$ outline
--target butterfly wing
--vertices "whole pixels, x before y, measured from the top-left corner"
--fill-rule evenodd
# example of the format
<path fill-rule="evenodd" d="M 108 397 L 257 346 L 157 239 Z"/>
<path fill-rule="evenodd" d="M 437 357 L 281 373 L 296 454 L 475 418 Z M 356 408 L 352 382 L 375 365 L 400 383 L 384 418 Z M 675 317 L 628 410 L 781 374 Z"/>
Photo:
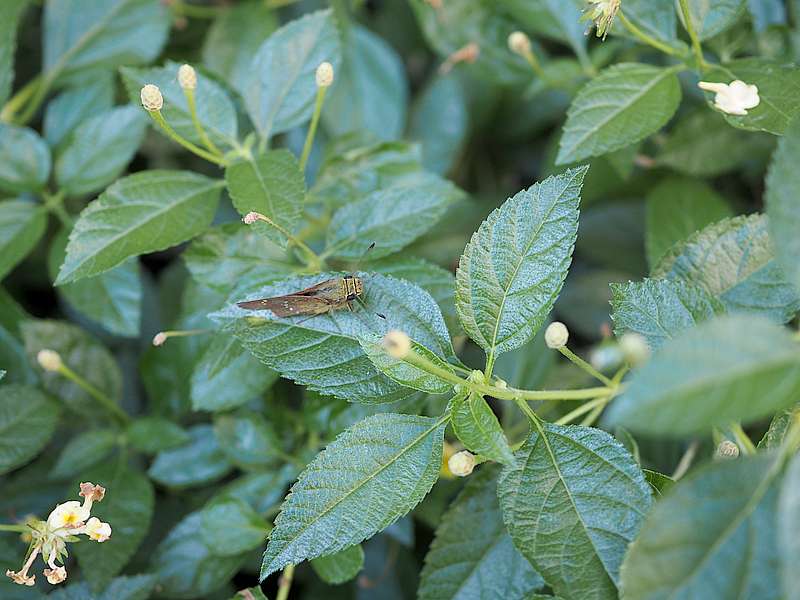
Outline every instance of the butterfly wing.
<path fill-rule="evenodd" d="M 279 317 L 287 317 L 301 315 L 316 315 L 325 313 L 330 310 L 331 306 L 325 299 L 310 296 L 295 294 L 290 295 L 246 301 L 237 303 L 240 308 L 251 310 L 269 310 Z"/>

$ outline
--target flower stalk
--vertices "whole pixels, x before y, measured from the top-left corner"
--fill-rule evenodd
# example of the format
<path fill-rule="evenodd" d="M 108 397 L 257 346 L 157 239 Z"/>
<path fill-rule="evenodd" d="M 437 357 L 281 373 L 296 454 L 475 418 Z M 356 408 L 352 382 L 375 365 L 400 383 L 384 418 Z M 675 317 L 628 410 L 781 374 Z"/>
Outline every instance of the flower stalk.
<path fill-rule="evenodd" d="M 328 62 L 324 62 L 319 65 L 316 71 L 315 75 L 317 90 L 314 111 L 307 135 L 304 144 L 300 159 L 300 171 L 304 172 L 312 148 L 319 122 L 326 93 L 329 87 L 333 84 L 334 78 L 334 70 L 332 65 Z"/>

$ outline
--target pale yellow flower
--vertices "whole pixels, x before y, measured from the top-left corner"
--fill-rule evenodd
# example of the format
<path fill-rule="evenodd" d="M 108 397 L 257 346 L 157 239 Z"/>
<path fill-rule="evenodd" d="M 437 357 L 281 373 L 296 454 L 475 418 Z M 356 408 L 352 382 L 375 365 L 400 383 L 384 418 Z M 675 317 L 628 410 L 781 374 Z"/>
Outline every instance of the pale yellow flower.
<path fill-rule="evenodd" d="M 112 533 L 111 526 L 107 523 L 101 521 L 95 517 L 91 517 L 88 521 L 83 532 L 91 539 L 98 542 L 103 542 L 109 539 Z"/>
<path fill-rule="evenodd" d="M 48 528 L 51 530 L 66 529 L 72 529 L 80 527 L 89 517 L 89 512 L 79 501 L 69 501 L 58 505 L 49 515 L 47 521 Z"/>

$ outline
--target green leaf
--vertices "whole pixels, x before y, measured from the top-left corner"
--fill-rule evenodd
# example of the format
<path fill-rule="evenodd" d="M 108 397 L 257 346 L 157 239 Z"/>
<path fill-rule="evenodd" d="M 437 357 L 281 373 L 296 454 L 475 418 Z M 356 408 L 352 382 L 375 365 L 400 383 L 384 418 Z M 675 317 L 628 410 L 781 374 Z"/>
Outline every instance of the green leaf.
<path fill-rule="evenodd" d="M 190 598 L 207 597 L 209 593 L 222 587 L 241 567 L 246 557 L 242 555 L 230 556 L 220 556 L 215 553 L 215 544 L 208 544 L 201 533 L 204 521 L 202 510 L 190 513 L 174 527 L 156 549 L 151 562 L 153 569 L 157 576 L 161 595 L 172 598 Z"/>
<path fill-rule="evenodd" d="M 51 148 L 58 148 L 78 125 L 94 116 L 112 110 L 114 103 L 114 88 L 112 79 L 109 75 L 104 77 L 100 76 L 93 81 L 65 90 L 46 105 L 43 121 L 44 138 Z"/>
<path fill-rule="evenodd" d="M 231 462 L 243 468 L 257 468 L 274 464 L 281 455 L 282 450 L 280 440 L 271 423 L 258 413 L 249 411 L 237 411 L 236 413 L 217 415 L 214 420 L 214 434 L 222 452 Z"/>
<path fill-rule="evenodd" d="M 73 476 L 96 464 L 107 457 L 113 450 L 116 445 L 118 434 L 114 430 L 106 429 L 100 429 L 85 432 L 74 437 L 68 442 L 59 455 L 57 460 L 50 473 L 50 478 L 64 478 Z"/>
<path fill-rule="evenodd" d="M 336 24 L 331 9 L 308 14 L 283 26 L 264 42 L 253 57 L 244 84 L 244 99 L 248 114 L 263 139 L 287 131 L 302 124 L 311 117 L 317 91 L 315 72 L 320 63 L 326 61 L 332 64 L 336 73 L 341 62 L 341 51 Z"/>
<path fill-rule="evenodd" d="M 20 18 L 27 6 L 29 0 L 10 0 L 4 4 L 4 17 L 0 25 L 0 105 L 5 105 L 11 90 L 14 78 L 14 59 L 17 43 L 17 26 Z"/>
<path fill-rule="evenodd" d="M 113 579 L 105 590 L 99 593 L 93 593 L 88 583 L 80 583 L 72 584 L 48 594 L 48 600 L 147 600 L 154 589 L 157 579 L 152 575 L 138 575 L 136 576 L 124 576 Z"/>
<path fill-rule="evenodd" d="M 695 30 L 702 42 L 724 31 L 733 25 L 743 16 L 746 5 L 746 0 L 715 0 L 711 3 L 707 0 L 688 0 L 688 5 L 690 17 Z M 683 21 L 683 13 L 680 17 Z"/>
<path fill-rule="evenodd" d="M 605 70 L 582 88 L 570 106 L 556 163 L 561 165 L 580 161 L 592 156 L 599 156 L 624 148 L 645 138 L 656 132 L 669 121 L 678 107 L 681 97 L 680 85 L 674 68 L 667 68 L 635 63 L 621 63 Z"/>
<path fill-rule="evenodd" d="M 458 79 L 454 77 L 434 77 L 417 98 L 412 111 L 409 128 L 409 137 L 421 144 L 422 160 L 428 169 L 441 175 L 447 173 L 454 165 L 467 139 L 469 123 L 467 100 Z"/>
<path fill-rule="evenodd" d="M 784 441 L 789 428 L 793 422 L 800 414 L 800 404 L 796 404 L 792 407 L 781 411 L 774 416 L 767 431 L 757 445 L 759 449 L 772 450 L 779 448 Z"/>
<path fill-rule="evenodd" d="M 472 237 L 461 258 L 456 279 L 456 306 L 462 325 L 469 336 L 491 356 L 517 348 L 531 339 L 547 317 L 561 289 L 569 267 L 577 234 L 579 195 L 587 167 L 581 167 L 547 179 L 517 194 L 491 213 Z"/>
<path fill-rule="evenodd" d="M 238 591 L 230 600 L 268 600 L 260 586 L 242 589 Z"/>
<path fill-rule="evenodd" d="M 472 392 L 467 394 L 458 393 L 452 400 L 452 426 L 457 437 L 471 452 L 482 455 L 491 460 L 507 465 L 514 464 L 514 455 L 509 446 L 502 428 L 495 414 L 484 399 L 478 393 Z"/>
<path fill-rule="evenodd" d="M 718 298 L 729 311 L 736 311 L 765 316 L 778 322 L 786 322 L 792 318 L 800 306 L 797 292 L 787 280 L 774 254 L 773 245 L 769 237 L 769 224 L 766 216 L 756 214 L 727 219 L 711 225 L 671 248 L 654 269 L 652 275 L 658 278 L 677 279 L 705 287 L 712 295 Z"/>
<path fill-rule="evenodd" d="M 403 63 L 397 53 L 384 39 L 361 26 L 354 26 L 349 32 L 343 51 L 343 65 L 336 73 L 335 82 L 326 97 L 322 118 L 327 131 L 336 136 L 352 132 L 370 131 L 379 139 L 393 140 L 401 137 L 405 127 L 409 85 L 407 80 Z"/>
<path fill-rule="evenodd" d="M 45 372 L 38 364 L 36 357 L 40 350 L 47 349 L 56 351 L 60 356 L 64 364 L 117 404 L 122 397 L 122 375 L 116 361 L 108 349 L 84 330 L 71 324 L 53 320 L 31 320 L 21 323 L 21 330 L 29 362 L 34 366 L 40 377 L 44 389 L 65 403 L 71 410 L 92 420 L 105 413 L 96 400 L 81 387 L 59 373 Z"/>
<path fill-rule="evenodd" d="M 295 483 L 277 518 L 265 553 L 261 571 L 261 579 L 289 564 L 334 553 L 365 540 L 385 528 L 415 507 L 429 491 L 437 479 L 441 465 L 443 437 L 446 420 L 407 415 L 384 413 L 366 418 L 343 433 L 313 460 Z"/>
<path fill-rule="evenodd" d="M 59 418 L 60 408 L 58 404 L 36 388 L 15 384 L 0 385 L 0 474 L 6 473 L 26 463 L 40 452 L 51 438 Z"/>
<path fill-rule="evenodd" d="M 126 337 L 136 337 L 139 333 L 143 290 L 139 274 L 138 262 L 134 259 L 128 260 L 104 273 L 63 285 L 57 288 L 57 292 L 71 308 L 104 327 L 111 333 Z M 48 253 L 47 262 L 48 270 L 51 280 L 55 280 L 59 269 L 65 259 L 69 233 L 63 229 L 53 240 Z"/>
<path fill-rule="evenodd" d="M 494 598 L 506 600 L 528 600 L 532 592 L 545 585 L 541 577 L 515 547 L 504 525 L 497 497 L 496 469 L 485 466 L 470 476 L 465 487 L 442 518 L 426 557 L 417 596 L 419 600 L 470 600 L 474 598 Z"/>
<path fill-rule="evenodd" d="M 243 215 L 253 211 L 264 214 L 278 224 L 291 232 L 296 228 L 303 210 L 305 190 L 305 181 L 296 158 L 288 150 L 276 150 L 262 154 L 251 160 L 244 160 L 233 164 L 226 169 L 225 176 L 230 196 L 236 209 Z M 286 247 L 287 239 L 283 234 L 265 223 L 258 221 L 257 230 L 282 247 Z"/>
<path fill-rule="evenodd" d="M 152 484 L 140 471 L 114 464 L 108 464 L 81 475 L 81 481 L 90 481 L 106 488 L 106 494 L 103 501 L 94 505 L 92 511 L 93 515 L 112 525 L 112 537 L 104 543 L 85 542 L 76 545 L 74 550 L 83 575 L 95 589 L 100 589 L 108 585 L 112 578 L 125 567 L 147 535 L 153 514 L 155 496 Z M 77 480 L 74 486 L 76 490 L 78 486 Z"/>
<path fill-rule="evenodd" d="M 135 449 L 148 454 L 153 454 L 178 447 L 188 443 L 191 439 L 190 435 L 178 425 L 164 418 L 152 416 L 137 419 L 132 422 L 127 431 L 127 439 L 131 446 Z"/>
<path fill-rule="evenodd" d="M 400 250 L 431 229 L 453 204 L 463 197 L 463 193 L 448 181 L 432 174 L 421 175 L 417 178 L 404 182 L 400 182 L 390 188 L 376 191 L 339 209 L 334 215 L 328 227 L 325 255 L 346 260 L 359 260 L 372 244 L 376 244 L 369 258 L 375 259 L 387 256 Z"/>
<path fill-rule="evenodd" d="M 166 249 L 189 239 L 203 230 L 210 224 L 215 212 L 222 182 L 190 172 L 181 171 L 152 170 L 121 178 L 83 210 L 70 235 L 66 258 L 56 281 L 56 286 L 107 271 L 132 256 Z"/>
<path fill-rule="evenodd" d="M 747 58 L 734 61 L 711 69 L 703 75 L 704 81 L 729 83 L 733 80 L 739 79 L 758 87 L 760 102 L 758 106 L 748 110 L 745 116 L 722 114 L 726 121 L 738 128 L 753 131 L 764 131 L 778 135 L 784 134 L 791 121 L 800 114 L 800 107 L 796 101 L 797 96 L 800 92 L 800 70 L 793 64 L 783 64 L 759 58 Z M 713 101 L 713 95 L 708 94 L 709 101 Z"/>
<path fill-rule="evenodd" d="M 189 430 L 191 440 L 188 444 L 172 449 L 162 451 L 157 455 L 148 472 L 149 476 L 158 483 L 174 488 L 198 487 L 219 480 L 231 471 L 232 466 L 219 447 L 211 425 L 196 425 Z"/>
<path fill-rule="evenodd" d="M 161 112 L 168 124 L 182 137 L 202 146 L 204 142 L 198 133 L 192 120 L 187 99 L 177 80 L 177 72 L 181 64 L 169 61 L 163 67 L 143 69 L 121 68 L 120 72 L 131 102 L 137 106 L 141 104 L 140 96 L 141 88 L 148 83 L 158 86 L 164 99 L 164 105 Z M 237 119 L 235 106 L 223 88 L 210 78 L 198 73 L 195 94 L 197 117 L 212 142 L 221 147 L 234 147 L 237 142 Z M 157 131 L 164 134 L 160 127 L 156 127 Z"/>
<path fill-rule="evenodd" d="M 199 534 L 207 547 L 212 548 L 215 555 L 225 557 L 238 555 L 261 546 L 264 543 L 271 525 L 243 501 L 229 496 L 212 502 L 201 511 L 202 522 Z"/>
<path fill-rule="evenodd" d="M 673 245 L 684 240 L 697 231 L 724 218 L 734 216 L 724 199 L 702 181 L 676 177 L 666 179 L 653 188 L 647 196 L 646 223 L 646 247 L 648 263 L 654 267 Z"/>
<path fill-rule="evenodd" d="M 800 499 L 800 458 L 797 454 L 789 464 L 781 489 L 778 505 L 778 512 L 771 522 L 781 524 L 777 532 L 778 544 L 783 565 L 782 572 L 783 588 L 786 600 L 797 600 L 800 596 L 800 575 L 794 567 L 800 560 Z"/>
<path fill-rule="evenodd" d="M 656 349 L 681 332 L 724 312 L 722 304 L 702 288 L 680 281 L 646 279 L 640 282 L 629 282 L 625 284 L 611 284 L 613 295 L 611 303 L 613 308 L 612 318 L 615 325 L 615 332 L 618 336 L 628 331 L 634 332 L 644 336 L 651 348 Z"/>
<path fill-rule="evenodd" d="M 60 190 L 70 197 L 81 196 L 101 189 L 113 181 L 123 172 L 138 148 L 144 136 L 146 120 L 140 109 L 133 106 L 121 106 L 88 119 L 77 126 L 66 142 L 55 162 L 55 177 Z"/>
<path fill-rule="evenodd" d="M 7 200 L 0 202 L 0 279 L 6 276 L 20 261 L 24 259 L 37 244 L 45 231 L 47 220 L 46 210 L 41 206 L 25 200 Z"/>
<path fill-rule="evenodd" d="M 213 73 L 227 82 L 240 93 L 244 91 L 244 86 L 252 59 L 263 42 L 279 25 L 276 12 L 259 0 L 249 0 L 229 6 L 215 19 L 208 31 L 202 47 L 203 64 Z"/>
<path fill-rule="evenodd" d="M 762 33 L 770 26 L 787 24 L 787 7 L 779 0 L 749 0 L 747 4 L 750 15 L 752 19 L 754 28 L 757 33 Z"/>
<path fill-rule="evenodd" d="M 193 241 L 181 256 L 194 279 L 200 283 L 227 293 L 241 282 L 252 281 L 266 282 L 270 279 L 282 279 L 293 273 L 296 266 L 292 263 L 284 250 L 252 229 L 239 223 L 231 223 L 209 229 Z"/>
<path fill-rule="evenodd" d="M 167 38 L 170 22 L 170 16 L 166 6 L 146 0 L 62 0 L 47 3 L 43 19 L 43 69 L 49 78 L 56 79 L 60 76 L 102 67 L 109 69 L 125 64 L 129 65 L 147 63 L 159 55 Z"/>
<path fill-rule="evenodd" d="M 229 335 L 215 335 L 212 342 L 208 345 L 196 365 L 191 377 L 191 388 L 192 406 L 194 410 L 218 411 L 238 407 L 259 396 L 271 386 L 279 377 L 278 373 L 265 367 L 251 354 L 245 350 L 237 339 Z"/>
<path fill-rule="evenodd" d="M 677 21 L 675 4 L 673 0 L 626 0 L 624 11 L 625 16 L 645 33 L 657 39 L 674 45 L 677 40 Z M 615 33 L 625 28 L 619 27 Z"/>
<path fill-rule="evenodd" d="M 800 189 L 800 174 L 797 167 L 800 162 L 800 117 L 792 123 L 779 143 L 778 149 L 773 157 L 766 183 L 766 199 L 770 233 L 775 245 L 776 254 L 787 278 L 793 285 L 800 294 L 800 263 L 797 259 L 800 254 L 800 238 L 797 234 L 800 229 L 800 201 L 797 194 Z"/>
<path fill-rule="evenodd" d="M 4 123 L 0 123 L 0 190 L 14 193 L 30 191 L 37 191 L 44 187 L 47 182 L 51 167 L 51 161 L 50 152 L 45 142 L 34 130 Z"/>
<path fill-rule="evenodd" d="M 449 359 L 454 356 L 448 332 L 438 307 L 428 294 L 412 284 L 384 276 L 359 273 L 364 285 L 364 300 L 366 308 L 356 304 L 353 311 L 341 310 L 310 318 L 298 325 L 287 319 L 279 319 L 267 311 L 247 311 L 232 305 L 210 316 L 223 330 L 231 333 L 263 363 L 291 379 L 321 393 L 364 403 L 387 403 L 409 396 L 411 392 L 392 381 L 378 371 L 364 354 L 358 340 L 369 333 L 382 335 L 388 329 L 402 329 L 413 339 L 439 356 Z M 292 293 L 333 277 L 341 277 L 340 273 L 322 273 L 316 276 L 297 277 L 264 286 L 235 300 L 272 297 Z M 385 315 L 386 319 L 380 319 L 375 313 Z"/>
<path fill-rule="evenodd" d="M 325 582 L 332 585 L 339 585 L 351 580 L 361 571 L 364 565 L 364 552 L 361 545 L 354 545 L 333 555 L 322 556 L 311 561 L 311 565 L 316 574 Z"/>
<path fill-rule="evenodd" d="M 442 394 L 451 391 L 453 384 L 414 365 L 403 359 L 397 359 L 388 354 L 382 345 L 382 336 L 375 334 L 366 334 L 358 340 L 365 354 L 374 365 L 389 378 L 404 386 L 432 394 Z M 439 368 L 455 376 L 453 368 L 441 358 L 423 346 L 411 340 L 411 352 Z"/>
<path fill-rule="evenodd" d="M 498 494 L 505 524 L 517 548 L 534 566 L 554 592 L 567 598 L 616 598 L 619 579 L 619 568 L 628 545 L 634 538 L 651 503 L 651 492 L 638 466 L 622 445 L 606 432 L 591 428 L 537 423 L 536 429 L 516 454 L 516 465 L 503 469 L 498 482 Z M 581 568 L 564 569 L 565 559 Z"/>
<path fill-rule="evenodd" d="M 671 477 L 655 471 L 647 469 L 643 469 L 643 472 L 648 483 L 652 489 L 656 498 L 660 497 L 670 489 L 676 482 Z"/>
<path fill-rule="evenodd" d="M 238 478 L 222 489 L 220 493 L 243 500 L 257 512 L 261 514 L 271 511 L 280 504 L 290 483 L 295 480 L 297 473 L 295 465 L 288 464 L 278 469 L 272 468 L 267 471 L 259 471 L 247 474 Z"/>
<path fill-rule="evenodd" d="M 717 318 L 679 335 L 669 342 L 646 364 L 634 373 L 622 396 L 615 400 L 608 412 L 609 421 L 637 432 L 658 435 L 680 435 L 703 432 L 714 426 L 723 426 L 736 421 L 747 423 L 792 405 L 800 391 L 800 355 L 797 351 L 797 345 L 787 331 L 759 316 L 731 315 Z"/>
<path fill-rule="evenodd" d="M 777 472 L 774 455 L 759 455 L 711 463 L 678 483 L 655 505 L 642 526 L 640 534 L 625 559 L 622 571 L 623 597 L 633 600 L 656 598 L 756 598 L 770 600 L 781 598 L 778 584 L 776 536 Z"/>

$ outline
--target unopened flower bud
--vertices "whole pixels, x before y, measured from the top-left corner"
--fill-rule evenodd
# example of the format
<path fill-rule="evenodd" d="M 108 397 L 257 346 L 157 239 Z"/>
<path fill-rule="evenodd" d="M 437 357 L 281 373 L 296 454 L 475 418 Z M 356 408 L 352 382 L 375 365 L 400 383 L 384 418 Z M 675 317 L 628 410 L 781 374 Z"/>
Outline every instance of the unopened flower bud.
<path fill-rule="evenodd" d="M 475 42 L 470 42 L 450 55 L 440 67 L 439 72 L 442 74 L 446 74 L 450 72 L 456 64 L 463 63 L 471 64 L 476 62 L 480 55 L 480 46 Z"/>
<path fill-rule="evenodd" d="M 591 350 L 589 360 L 591 365 L 600 372 L 607 372 L 615 370 L 621 365 L 623 358 L 621 351 L 616 344 L 607 344 Z"/>
<path fill-rule="evenodd" d="M 43 349 L 38 352 L 37 357 L 37 361 L 44 370 L 53 372 L 57 372 L 62 368 L 63 364 L 62 360 L 59 354 L 53 350 Z"/>
<path fill-rule="evenodd" d="M 715 93 L 715 107 L 719 110 L 728 114 L 739 116 L 743 116 L 748 114 L 747 110 L 757 107 L 760 103 L 759 91 L 757 85 L 750 85 L 740 80 L 734 80 L 730 84 L 700 81 L 698 85 L 701 89 Z"/>
<path fill-rule="evenodd" d="M 523 32 L 519 31 L 515 31 L 508 36 L 508 47 L 512 52 L 521 56 L 525 56 L 531 52 L 531 42 L 529 37 Z"/>
<path fill-rule="evenodd" d="M 626 361 L 632 366 L 637 366 L 647 361 L 650 356 L 650 348 L 643 336 L 637 333 L 628 332 L 621 337 L 619 344 L 620 349 Z"/>
<path fill-rule="evenodd" d="M 382 341 L 383 347 L 389 355 L 396 359 L 401 360 L 407 356 L 411 350 L 411 341 L 407 334 L 398 330 L 392 330 L 386 333 Z"/>
<path fill-rule="evenodd" d="M 148 111 L 160 111 L 163 106 L 163 97 L 158 86 L 151 84 L 146 84 L 141 90 L 140 95 L 142 106 Z"/>
<path fill-rule="evenodd" d="M 187 63 L 180 66 L 178 73 L 178 81 L 181 88 L 188 90 L 192 90 L 196 89 L 197 83 L 197 77 L 195 69 Z"/>
<path fill-rule="evenodd" d="M 257 220 L 265 220 L 263 216 L 257 212 L 249 212 L 244 216 L 242 220 L 246 225 L 250 225 L 254 224 Z"/>
<path fill-rule="evenodd" d="M 457 453 L 450 457 L 448 463 L 448 467 L 451 473 L 459 477 L 466 477 L 472 473 L 476 464 L 475 457 L 471 452 L 465 450 Z"/>
<path fill-rule="evenodd" d="M 738 457 L 740 453 L 740 450 L 737 444 L 729 440 L 723 440 L 717 447 L 714 453 L 715 459 L 721 460 L 734 459 Z"/>
<path fill-rule="evenodd" d="M 166 341 L 168 337 L 165 332 L 158 332 L 153 338 L 152 342 L 153 346 L 157 347 L 163 345 Z"/>
<path fill-rule="evenodd" d="M 548 326 L 545 332 L 545 341 L 547 346 L 552 349 L 559 349 L 566 346 L 569 337 L 569 333 L 567 327 L 563 323 L 555 321 Z"/>
<path fill-rule="evenodd" d="M 334 81 L 334 70 L 332 64 L 328 62 L 323 62 L 318 67 L 316 71 L 316 85 L 321 88 L 326 88 L 331 86 Z"/>

